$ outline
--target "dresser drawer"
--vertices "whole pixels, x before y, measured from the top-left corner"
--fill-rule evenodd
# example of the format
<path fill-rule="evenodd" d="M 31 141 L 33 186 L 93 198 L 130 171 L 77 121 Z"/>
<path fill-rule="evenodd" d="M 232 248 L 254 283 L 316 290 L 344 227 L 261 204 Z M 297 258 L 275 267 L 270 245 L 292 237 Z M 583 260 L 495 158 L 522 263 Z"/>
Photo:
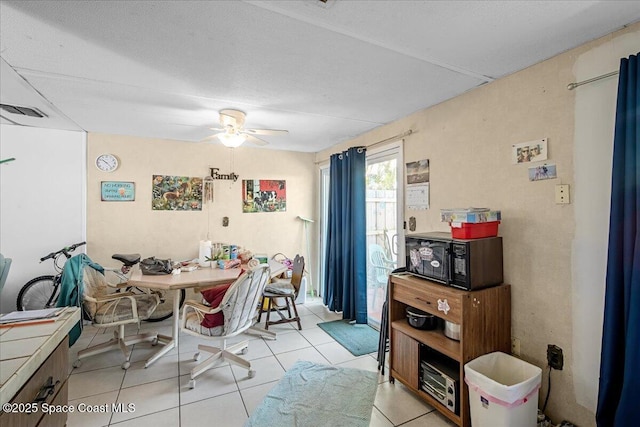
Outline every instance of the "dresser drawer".
<path fill-rule="evenodd" d="M 436 286 L 423 287 L 417 286 L 411 283 L 394 283 L 392 298 L 403 303 L 424 311 L 435 315 L 445 320 L 460 324 L 462 317 L 462 305 L 461 296 L 457 294 L 455 290 L 442 286 L 434 285 Z"/>
<path fill-rule="evenodd" d="M 33 403 L 41 391 L 45 389 L 45 400 L 41 401 L 52 405 L 54 401 L 67 403 L 67 392 L 66 383 L 68 375 L 68 339 L 65 338 L 25 384 L 9 403 L 16 404 L 28 404 L 23 408 L 32 409 L 29 404 Z M 4 427 L 18 426 L 23 427 L 30 427 L 39 425 L 54 426 L 64 426 L 66 422 L 66 413 L 63 420 L 50 420 L 48 415 L 44 419 L 40 408 L 36 411 L 30 411 L 4 412 L 0 413 L 0 425 Z M 46 386 L 49 382 L 53 385 L 51 394 L 46 393 Z"/>
<path fill-rule="evenodd" d="M 68 413 L 64 411 L 54 412 L 50 414 L 45 414 L 40 421 L 37 427 L 64 427 L 67 422 Z M 68 381 L 65 381 L 60 389 L 60 390 L 51 404 L 57 407 L 61 407 L 68 404 Z"/>

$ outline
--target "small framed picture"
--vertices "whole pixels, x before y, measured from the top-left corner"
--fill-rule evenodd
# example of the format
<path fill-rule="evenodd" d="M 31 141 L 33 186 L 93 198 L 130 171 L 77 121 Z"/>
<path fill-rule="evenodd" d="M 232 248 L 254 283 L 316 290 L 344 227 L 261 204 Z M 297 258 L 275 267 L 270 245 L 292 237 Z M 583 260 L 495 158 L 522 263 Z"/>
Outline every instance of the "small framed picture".
<path fill-rule="evenodd" d="M 541 139 L 512 145 L 512 160 L 514 164 L 528 163 L 547 160 L 548 156 L 547 143 L 547 138 Z"/>
<path fill-rule="evenodd" d="M 533 167 L 529 167 L 528 171 L 529 181 L 536 181 L 557 178 L 557 172 L 555 164 L 545 164 Z"/>

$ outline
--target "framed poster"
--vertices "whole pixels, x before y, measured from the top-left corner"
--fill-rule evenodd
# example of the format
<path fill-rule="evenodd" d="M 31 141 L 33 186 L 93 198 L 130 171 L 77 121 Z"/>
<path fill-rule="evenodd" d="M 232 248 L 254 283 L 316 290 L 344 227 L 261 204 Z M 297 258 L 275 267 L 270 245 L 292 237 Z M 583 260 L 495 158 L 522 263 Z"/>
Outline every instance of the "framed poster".
<path fill-rule="evenodd" d="M 135 182 L 106 181 L 101 181 L 101 201 L 135 201 Z"/>
<path fill-rule="evenodd" d="M 152 210 L 178 210 L 185 211 L 202 210 L 202 178 L 198 177 L 171 176 L 161 175 L 153 175 L 152 180 Z"/>
<path fill-rule="evenodd" d="M 286 212 L 286 180 L 242 180 L 243 213 L 272 212 Z"/>

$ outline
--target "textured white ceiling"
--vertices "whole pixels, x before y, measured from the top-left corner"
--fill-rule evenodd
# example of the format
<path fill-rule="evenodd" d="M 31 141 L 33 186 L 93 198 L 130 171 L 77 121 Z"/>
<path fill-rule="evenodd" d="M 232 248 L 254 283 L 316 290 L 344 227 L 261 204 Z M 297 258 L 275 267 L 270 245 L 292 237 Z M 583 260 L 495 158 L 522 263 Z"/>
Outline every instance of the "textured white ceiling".
<path fill-rule="evenodd" d="M 640 1 L 363 1 L 329 0 L 326 5 L 318 1 L 72 1 L 18 2 L 2 0 L 0 4 L 1 102 L 39 108 L 50 116 L 39 124 L 2 112 L 2 118 L 26 125 L 192 141 L 198 141 L 212 133 L 208 127 L 217 125 L 219 109 L 236 108 L 247 112 L 247 127 L 289 129 L 289 136 L 267 136 L 268 148 L 315 152 L 519 70 L 615 30 L 640 19 Z"/>

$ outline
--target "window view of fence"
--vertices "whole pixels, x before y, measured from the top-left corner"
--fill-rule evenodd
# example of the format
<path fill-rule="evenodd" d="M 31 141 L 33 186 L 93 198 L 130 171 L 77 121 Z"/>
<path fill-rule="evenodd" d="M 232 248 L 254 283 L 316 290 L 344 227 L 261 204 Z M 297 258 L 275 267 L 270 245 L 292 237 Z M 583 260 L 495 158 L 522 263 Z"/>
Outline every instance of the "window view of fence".
<path fill-rule="evenodd" d="M 367 165 L 367 173 L 366 214 L 367 220 L 367 298 L 369 323 L 375 326 L 380 324 L 382 306 L 386 298 L 387 282 L 388 274 L 397 266 L 397 248 L 394 247 L 397 230 L 397 197 L 396 160 L 392 159 Z"/>

